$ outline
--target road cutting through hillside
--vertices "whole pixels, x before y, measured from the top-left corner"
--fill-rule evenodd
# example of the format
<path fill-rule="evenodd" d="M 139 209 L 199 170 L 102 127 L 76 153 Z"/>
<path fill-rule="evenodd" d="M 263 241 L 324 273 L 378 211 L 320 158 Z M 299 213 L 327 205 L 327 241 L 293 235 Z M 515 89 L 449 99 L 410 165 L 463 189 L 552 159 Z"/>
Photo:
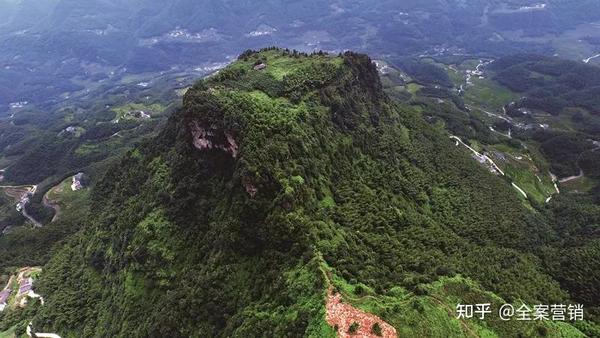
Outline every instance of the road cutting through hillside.
<path fill-rule="evenodd" d="M 571 176 L 563 178 L 557 181 L 560 183 L 565 183 L 582 178 L 585 175 L 583 169 L 579 166 L 579 162 L 580 162 L 583 156 L 587 151 L 583 151 L 578 157 L 576 161 L 576 164 L 580 172 L 576 175 Z M 599 150 L 600 150 L 600 145 L 597 141 L 591 140 L 596 147 L 594 149 L 588 150 L 591 152 L 595 152 Z"/>
<path fill-rule="evenodd" d="M 55 201 L 51 200 L 48 196 L 52 190 L 51 188 L 43 197 L 42 202 L 45 207 L 53 209 L 55 212 L 53 217 L 51 221 L 51 223 L 56 221 L 58 218 L 60 214 L 61 210 L 60 205 Z"/>
<path fill-rule="evenodd" d="M 479 158 L 481 158 L 492 165 L 495 170 L 503 176 L 507 176 L 506 175 L 499 167 L 489 156 L 482 154 L 478 152 L 474 149 L 463 142 L 459 137 L 452 135 L 451 134 L 450 138 L 456 141 L 457 145 L 461 144 L 472 152 Z M 526 192 L 520 187 L 513 182 L 510 184 L 521 194 L 526 198 L 528 198 L 528 196 Z"/>
<path fill-rule="evenodd" d="M 38 221 L 27 213 L 26 206 L 30 201 L 31 196 L 34 196 L 37 190 L 38 186 L 36 185 L 20 185 L 18 186 L 0 186 L 1 189 L 6 189 L 5 194 L 10 197 L 17 199 L 18 201 L 16 208 L 25 217 L 36 227 L 41 227 L 44 225 Z"/>
<path fill-rule="evenodd" d="M 26 332 L 27 336 L 31 337 L 44 338 L 61 338 L 58 334 L 52 333 L 34 333 L 33 334 L 31 326 L 33 324 L 30 322 L 27 327 L 26 330 Z"/>

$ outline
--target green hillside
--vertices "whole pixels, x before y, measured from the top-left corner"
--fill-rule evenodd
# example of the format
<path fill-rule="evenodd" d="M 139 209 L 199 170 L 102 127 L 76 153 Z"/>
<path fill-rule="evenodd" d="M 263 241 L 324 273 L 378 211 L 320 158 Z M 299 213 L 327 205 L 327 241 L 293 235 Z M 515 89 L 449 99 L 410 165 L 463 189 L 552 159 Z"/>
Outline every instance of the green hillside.
<path fill-rule="evenodd" d="M 454 311 L 458 303 L 533 304 L 584 303 L 586 309 L 599 306 L 600 292 L 594 288 L 597 272 L 590 270 L 585 280 L 570 277 L 567 272 L 580 268 L 585 260 L 599 257 L 593 245 L 572 254 L 576 259 L 553 260 L 575 244 L 566 240 L 570 232 L 551 221 L 550 213 L 528 210 L 508 182 L 480 166 L 442 130 L 426 122 L 417 108 L 394 103 L 384 93 L 377 70 L 367 56 L 352 53 L 336 56 L 321 54 L 308 55 L 271 48 L 260 52 L 247 51 L 229 67 L 195 85 L 184 96 L 183 108 L 171 116 L 159 135 L 128 152 L 91 191 L 89 213 L 80 219 L 81 229 L 45 266 L 36 291 L 45 296 L 45 305 L 37 307 L 33 318 L 21 317 L 22 322 L 32 321 L 38 332 L 55 332 L 65 337 L 334 337 L 336 329 L 326 323 L 326 298 L 330 289 L 340 293 L 344 302 L 380 317 L 404 337 L 507 337 L 526 336 L 579 337 L 600 332 L 592 314 L 587 312 L 585 322 L 503 321 L 492 314 L 489 320 L 458 320 Z M 595 221 L 596 210 L 590 210 L 586 219 L 579 219 L 579 231 Z"/>

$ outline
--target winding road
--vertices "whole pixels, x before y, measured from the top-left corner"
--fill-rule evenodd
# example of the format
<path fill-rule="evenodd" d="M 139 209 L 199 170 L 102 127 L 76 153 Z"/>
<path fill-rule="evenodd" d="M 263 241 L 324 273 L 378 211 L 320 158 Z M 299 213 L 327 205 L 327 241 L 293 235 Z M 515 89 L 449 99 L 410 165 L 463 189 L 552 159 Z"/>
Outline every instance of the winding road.
<path fill-rule="evenodd" d="M 59 205 L 55 201 L 51 200 L 48 196 L 51 190 L 49 190 L 44 196 L 42 202 L 45 207 L 53 209 L 55 212 L 53 217 L 51 221 L 51 223 L 56 221 L 58 218 L 61 210 Z"/>
<path fill-rule="evenodd" d="M 482 154 L 478 152 L 474 149 L 463 142 L 459 137 L 452 135 L 451 134 L 450 138 L 456 141 L 457 145 L 461 144 L 472 152 L 479 158 L 485 159 L 486 162 L 490 163 L 495 170 L 503 176 L 507 176 L 506 175 L 493 160 L 486 155 Z M 527 193 L 521 188 L 513 182 L 512 185 L 514 188 L 526 198 L 528 197 Z"/>
<path fill-rule="evenodd" d="M 14 197 L 18 197 L 19 201 L 17 204 L 17 210 L 21 212 L 23 216 L 27 218 L 35 227 L 41 227 L 44 225 L 38 221 L 26 212 L 26 206 L 29 202 L 31 197 L 36 193 L 38 186 L 36 185 L 20 185 L 18 186 L 0 186 L 0 188 L 5 189 L 13 189 L 17 190 L 22 189 L 26 189 L 26 191 L 19 196 L 11 196 Z"/>
<path fill-rule="evenodd" d="M 449 137 L 455 140 L 464 146 L 472 152 L 478 157 L 484 159 L 493 166 L 493 168 L 503 176 L 505 176 L 505 174 L 493 160 L 486 155 L 482 154 L 478 152 L 474 149 L 463 142 L 459 137 L 453 135 Z"/>
<path fill-rule="evenodd" d="M 590 57 L 583 60 L 582 61 L 587 64 L 592 60 L 596 58 L 600 57 L 600 54 L 596 54 L 596 55 Z"/>
<path fill-rule="evenodd" d="M 564 183 L 578 179 L 584 176 L 584 173 L 582 169 L 580 167 L 579 169 L 579 174 L 577 175 L 567 177 L 559 180 L 559 183 Z"/>
<path fill-rule="evenodd" d="M 584 176 L 584 172 L 582 168 L 579 165 L 580 160 L 587 151 L 585 151 L 583 151 L 578 157 L 576 161 L 576 164 L 579 170 L 579 171 L 578 175 L 575 175 L 564 178 L 563 178 L 557 181 L 560 183 L 565 183 L 582 178 Z M 593 152 L 600 150 L 600 143 L 597 143 L 599 142 L 592 140 L 588 140 L 592 142 L 594 146 L 595 144 L 595 148 L 588 151 Z"/>
<path fill-rule="evenodd" d="M 32 333 L 32 329 L 31 327 L 32 323 L 30 322 L 27 327 L 26 330 L 26 332 L 27 336 L 31 337 L 46 338 L 62 338 L 58 335 L 53 333 Z"/>

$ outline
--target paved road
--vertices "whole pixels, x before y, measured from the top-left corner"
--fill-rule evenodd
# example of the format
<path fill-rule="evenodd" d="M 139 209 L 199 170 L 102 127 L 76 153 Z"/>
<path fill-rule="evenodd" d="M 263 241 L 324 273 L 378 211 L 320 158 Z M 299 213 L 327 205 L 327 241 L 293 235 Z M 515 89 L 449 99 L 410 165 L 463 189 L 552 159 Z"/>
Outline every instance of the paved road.
<path fill-rule="evenodd" d="M 593 59 L 600 57 L 600 54 L 596 54 L 596 55 L 590 57 L 583 60 L 582 61 L 587 64 L 588 63 Z"/>
<path fill-rule="evenodd" d="M 486 155 L 484 155 L 478 152 L 474 149 L 463 142 L 459 137 L 453 135 L 449 137 L 456 141 L 464 146 L 471 151 L 477 156 L 481 158 L 483 158 L 491 164 L 502 176 L 506 176 L 505 174 L 493 160 Z M 519 191 L 526 199 L 528 196 L 525 191 L 513 182 L 512 185 L 515 189 Z"/>
<path fill-rule="evenodd" d="M 493 160 L 486 155 L 482 154 L 478 152 L 474 149 L 463 142 L 459 137 L 455 136 L 450 136 L 450 138 L 455 140 L 464 146 L 471 151 L 476 155 L 481 158 L 483 158 L 493 166 L 495 170 L 499 172 L 502 176 L 505 176 L 505 174 Z"/>
<path fill-rule="evenodd" d="M 35 337 L 42 338 L 62 338 L 58 335 L 53 333 L 32 333 L 31 322 L 30 322 L 27 327 L 26 329 L 26 333 L 29 337 L 33 337 L 35 334 Z"/>
<path fill-rule="evenodd" d="M 3 185 L 5 186 L 0 186 L 0 188 L 5 189 L 18 189 L 27 188 L 27 192 L 26 192 L 19 198 L 19 202 L 20 208 L 18 209 L 22 214 L 25 217 L 37 227 L 41 227 L 44 225 L 35 219 L 30 215 L 26 212 L 26 206 L 29 202 L 31 196 L 32 196 L 36 193 L 38 186 L 36 185 L 29 185 L 9 186 Z"/>
<path fill-rule="evenodd" d="M 43 204 L 45 207 L 53 209 L 55 212 L 53 217 L 51 221 L 51 223 L 56 221 L 58 219 L 61 209 L 60 211 L 60 206 L 54 201 L 48 198 L 48 194 L 49 194 L 51 190 L 49 190 L 44 196 L 42 202 L 43 200 Z"/>

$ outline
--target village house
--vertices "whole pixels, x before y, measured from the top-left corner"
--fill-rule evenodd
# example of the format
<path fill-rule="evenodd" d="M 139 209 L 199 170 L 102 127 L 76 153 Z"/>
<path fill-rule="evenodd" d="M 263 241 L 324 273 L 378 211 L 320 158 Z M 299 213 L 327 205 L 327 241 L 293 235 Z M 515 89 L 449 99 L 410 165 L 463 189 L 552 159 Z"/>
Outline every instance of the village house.
<path fill-rule="evenodd" d="M 8 299 L 10 295 L 11 291 L 10 289 L 7 289 L 0 292 L 0 312 L 3 312 L 6 307 L 8 303 Z"/>
<path fill-rule="evenodd" d="M 264 63 L 260 63 L 258 64 L 253 67 L 254 70 L 259 71 L 267 68 L 267 65 Z"/>
<path fill-rule="evenodd" d="M 29 277 L 28 278 L 24 278 L 20 281 L 19 286 L 18 296 L 22 296 L 29 295 L 33 294 L 33 279 Z"/>
<path fill-rule="evenodd" d="M 72 177 L 72 182 L 71 187 L 72 191 L 76 191 L 80 190 L 84 188 L 84 185 L 82 181 L 84 177 L 84 174 L 80 172 Z"/>

